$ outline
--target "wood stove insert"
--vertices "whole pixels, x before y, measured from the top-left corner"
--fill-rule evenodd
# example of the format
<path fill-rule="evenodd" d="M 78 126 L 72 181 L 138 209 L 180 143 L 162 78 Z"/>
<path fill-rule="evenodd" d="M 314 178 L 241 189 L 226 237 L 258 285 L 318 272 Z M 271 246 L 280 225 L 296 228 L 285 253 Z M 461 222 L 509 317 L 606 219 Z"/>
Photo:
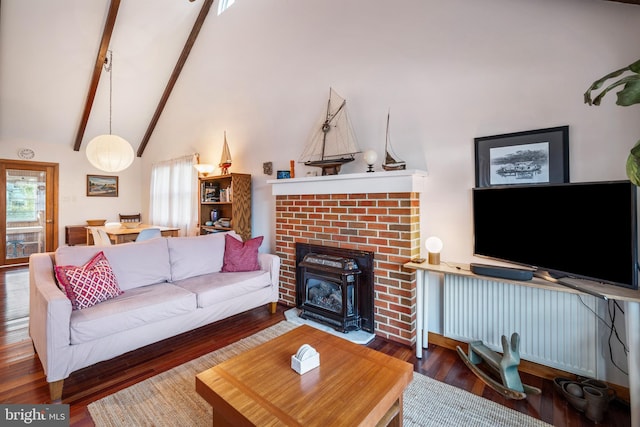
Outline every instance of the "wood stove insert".
<path fill-rule="evenodd" d="M 301 312 L 300 316 L 326 324 L 341 332 L 355 331 L 360 329 L 370 332 L 374 332 L 373 269 L 373 252 L 297 243 L 296 248 L 297 271 L 296 280 L 296 303 Z"/>

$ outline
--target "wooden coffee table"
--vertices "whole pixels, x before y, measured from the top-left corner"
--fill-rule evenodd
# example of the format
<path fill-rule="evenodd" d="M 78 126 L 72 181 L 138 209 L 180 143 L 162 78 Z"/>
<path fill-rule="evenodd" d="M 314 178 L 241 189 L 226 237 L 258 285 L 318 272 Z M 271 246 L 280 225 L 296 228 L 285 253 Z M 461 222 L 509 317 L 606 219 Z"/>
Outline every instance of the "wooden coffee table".
<path fill-rule="evenodd" d="M 196 376 L 196 390 L 213 408 L 213 424 L 225 426 L 266 426 L 277 425 L 300 426 L 327 426 L 342 425 L 349 426 L 402 425 L 402 393 L 413 377 L 413 368 L 411 364 L 308 326 L 304 325 L 201 373 Z M 291 367 L 291 357 L 302 344 L 309 344 L 320 353 L 320 366 L 300 376 Z"/>

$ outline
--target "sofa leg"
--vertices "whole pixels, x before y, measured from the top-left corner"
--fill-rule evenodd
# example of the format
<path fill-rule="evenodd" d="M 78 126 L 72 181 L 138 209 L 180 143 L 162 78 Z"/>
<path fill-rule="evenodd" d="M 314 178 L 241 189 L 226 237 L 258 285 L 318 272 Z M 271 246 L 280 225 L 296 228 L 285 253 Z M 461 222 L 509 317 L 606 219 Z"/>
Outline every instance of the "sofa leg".
<path fill-rule="evenodd" d="M 61 403 L 61 400 L 64 380 L 60 380 L 52 382 L 49 383 L 49 387 L 51 403 Z"/>
<path fill-rule="evenodd" d="M 268 306 L 268 307 L 270 314 L 275 314 L 277 310 L 277 302 L 270 302 Z"/>

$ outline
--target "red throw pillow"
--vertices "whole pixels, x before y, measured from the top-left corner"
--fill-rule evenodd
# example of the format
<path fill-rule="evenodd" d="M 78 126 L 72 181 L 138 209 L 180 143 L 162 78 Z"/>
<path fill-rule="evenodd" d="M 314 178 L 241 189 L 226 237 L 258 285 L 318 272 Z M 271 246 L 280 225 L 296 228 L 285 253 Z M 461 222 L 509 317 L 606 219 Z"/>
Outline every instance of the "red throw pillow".
<path fill-rule="evenodd" d="M 262 242 L 264 237 L 260 236 L 249 240 L 245 242 L 240 241 L 227 233 L 225 236 L 225 250 L 223 262 L 222 272 L 239 272 L 260 270 L 260 266 L 258 262 L 258 249 Z"/>
<path fill-rule="evenodd" d="M 101 302 L 115 297 L 123 293 L 118 285 L 114 274 L 107 259 L 102 251 L 97 254 L 83 266 L 55 266 L 55 273 L 58 280 L 72 304 L 74 310 L 86 308 L 93 306 Z"/>

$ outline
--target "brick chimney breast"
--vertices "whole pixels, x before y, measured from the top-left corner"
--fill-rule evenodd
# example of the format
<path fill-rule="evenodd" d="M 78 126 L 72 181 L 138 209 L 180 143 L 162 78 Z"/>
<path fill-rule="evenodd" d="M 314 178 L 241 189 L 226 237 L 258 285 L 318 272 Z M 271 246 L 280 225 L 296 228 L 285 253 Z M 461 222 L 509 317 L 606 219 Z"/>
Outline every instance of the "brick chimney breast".
<path fill-rule="evenodd" d="M 281 257 L 280 302 L 290 306 L 296 306 L 296 242 L 374 252 L 374 300 L 375 334 L 391 340 L 409 345 L 416 342 L 416 285 L 415 272 L 403 269 L 403 265 L 412 258 L 420 255 L 420 197 L 423 190 L 426 173 L 419 170 L 391 171 L 272 180 L 268 181 L 276 198 L 276 254 Z"/>

